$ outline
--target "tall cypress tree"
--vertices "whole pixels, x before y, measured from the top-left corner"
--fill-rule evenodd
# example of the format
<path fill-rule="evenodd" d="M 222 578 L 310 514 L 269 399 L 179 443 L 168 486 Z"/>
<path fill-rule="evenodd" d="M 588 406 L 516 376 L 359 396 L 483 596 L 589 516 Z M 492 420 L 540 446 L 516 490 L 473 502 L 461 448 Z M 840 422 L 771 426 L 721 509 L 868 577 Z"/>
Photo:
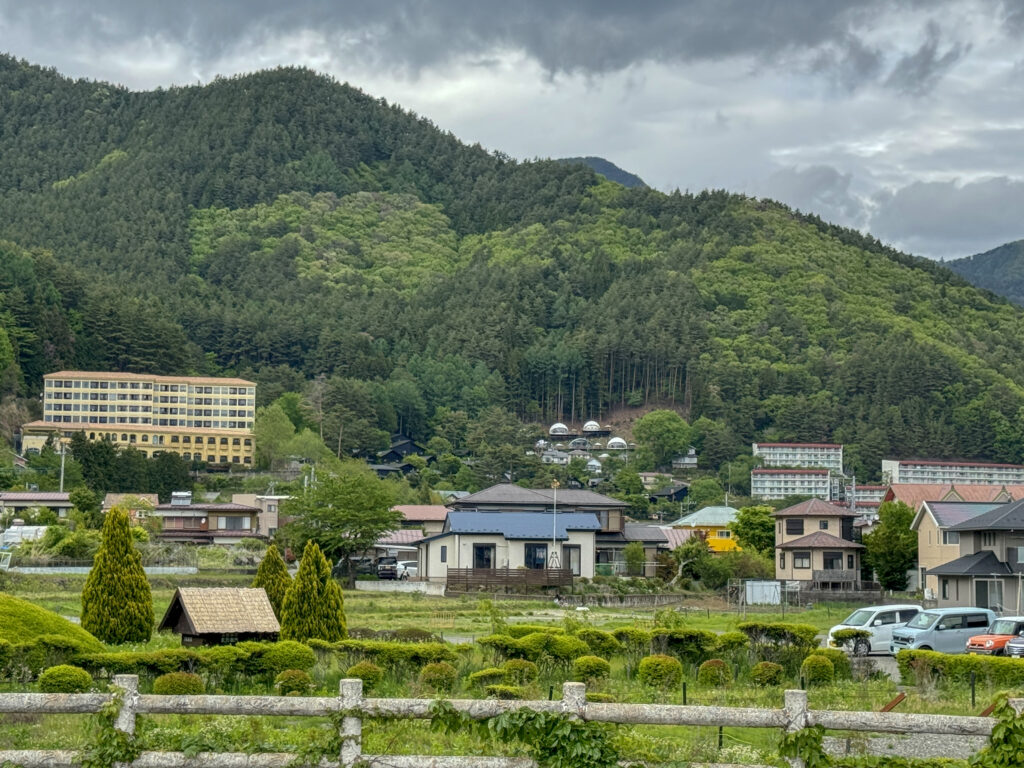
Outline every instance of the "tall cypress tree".
<path fill-rule="evenodd" d="M 251 587 L 264 588 L 279 622 L 282 618 L 282 608 L 286 594 L 292 583 L 291 577 L 277 547 L 272 544 L 267 548 L 265 555 L 260 564 Z"/>
<path fill-rule="evenodd" d="M 315 542 L 307 541 L 297 574 L 284 598 L 281 621 L 281 638 L 302 641 L 315 638 L 331 642 L 343 639 L 346 635 L 346 627 L 342 592 L 340 587 L 331 575 L 330 565 Z"/>
<path fill-rule="evenodd" d="M 141 556 L 134 546 L 127 510 L 115 506 L 106 514 L 101 535 L 101 544 L 83 588 L 81 624 L 83 628 L 105 643 L 147 642 L 151 638 L 154 622 L 151 590 L 141 563 Z"/>

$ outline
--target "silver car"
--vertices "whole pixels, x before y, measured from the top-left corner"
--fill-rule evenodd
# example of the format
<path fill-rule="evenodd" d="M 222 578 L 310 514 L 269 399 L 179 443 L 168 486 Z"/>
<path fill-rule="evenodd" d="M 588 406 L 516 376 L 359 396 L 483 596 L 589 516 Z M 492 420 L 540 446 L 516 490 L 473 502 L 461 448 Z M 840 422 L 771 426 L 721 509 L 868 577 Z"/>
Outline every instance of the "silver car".
<path fill-rule="evenodd" d="M 839 644 L 834 638 L 834 633 L 844 629 L 856 629 L 866 631 L 870 634 L 870 638 L 856 640 L 850 649 L 854 655 L 863 656 L 872 653 L 889 653 L 893 630 L 901 627 L 921 612 L 921 607 L 908 603 L 907 605 L 888 605 L 870 606 L 856 610 L 839 624 L 833 627 L 829 631 L 826 643 L 827 647 L 838 648 Z"/>
<path fill-rule="evenodd" d="M 890 652 L 894 654 L 903 649 L 933 650 L 953 654 L 961 654 L 965 652 L 966 644 L 970 637 L 985 632 L 995 619 L 995 613 L 988 609 L 971 607 L 933 609 L 921 612 L 905 626 L 894 631 Z"/>

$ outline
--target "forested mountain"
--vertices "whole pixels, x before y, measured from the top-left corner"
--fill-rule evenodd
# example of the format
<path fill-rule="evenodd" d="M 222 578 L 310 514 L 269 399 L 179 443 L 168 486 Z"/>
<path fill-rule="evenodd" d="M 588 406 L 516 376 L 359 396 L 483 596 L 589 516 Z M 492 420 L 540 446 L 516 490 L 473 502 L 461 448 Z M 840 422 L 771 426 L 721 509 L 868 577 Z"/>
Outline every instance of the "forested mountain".
<path fill-rule="evenodd" d="M 946 262 L 948 267 L 975 285 L 1006 297 L 1020 305 L 1024 305 L 1024 239 L 1002 245 L 983 253 Z"/>
<path fill-rule="evenodd" d="M 559 159 L 564 163 L 578 163 L 586 166 L 609 180 L 630 188 L 647 186 L 640 177 L 621 168 L 609 161 L 600 157 L 588 156 Z"/>
<path fill-rule="evenodd" d="M 383 432 L 401 428 L 418 437 L 465 435 L 481 414 L 498 405 L 529 421 L 602 419 L 619 406 L 672 406 L 699 426 L 701 460 L 712 467 L 746 451 L 754 438 L 843 441 L 859 479 L 876 478 L 884 455 L 955 456 L 1021 461 L 1024 440 L 1024 314 L 936 264 L 885 249 L 876 241 L 781 206 L 719 191 L 672 195 L 614 184 L 578 163 L 520 162 L 464 144 L 421 118 L 308 70 L 282 69 L 195 86 L 139 93 L 101 83 L 74 81 L 12 59 L 0 58 L 0 378 L 7 393 L 34 398 L 43 372 L 64 367 L 242 375 L 259 381 L 261 402 L 308 387 L 323 428 L 348 450 L 368 450 Z"/>

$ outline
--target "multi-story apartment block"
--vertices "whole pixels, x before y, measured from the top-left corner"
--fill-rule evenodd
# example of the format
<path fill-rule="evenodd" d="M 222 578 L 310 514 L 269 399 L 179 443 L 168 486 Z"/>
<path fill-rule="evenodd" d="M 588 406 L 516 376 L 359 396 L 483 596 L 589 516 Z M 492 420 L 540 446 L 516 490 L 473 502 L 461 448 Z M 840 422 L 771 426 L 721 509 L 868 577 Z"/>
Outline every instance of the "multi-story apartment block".
<path fill-rule="evenodd" d="M 751 497 L 761 499 L 780 499 L 796 495 L 810 496 L 827 500 L 831 499 L 833 485 L 830 470 L 826 469 L 754 469 L 751 473 Z"/>
<path fill-rule="evenodd" d="M 127 373 L 63 371 L 44 376 L 43 419 L 22 426 L 22 451 L 39 451 L 51 435 L 66 439 L 80 430 L 91 440 L 106 439 L 119 446 L 132 445 L 148 457 L 165 450 L 179 453 L 185 459 L 217 464 L 252 465 L 254 455 L 255 383 L 243 379 L 177 376 L 161 376 Z"/>
<path fill-rule="evenodd" d="M 892 460 L 882 460 L 883 482 L 888 485 L 913 483 L 918 484 L 962 484 L 985 485 L 1024 484 L 1024 466 L 1020 465 L 961 461 Z"/>
<path fill-rule="evenodd" d="M 752 452 L 754 456 L 761 456 L 764 468 L 820 468 L 829 469 L 836 473 L 841 473 L 843 468 L 843 445 L 819 443 L 752 443 Z"/>

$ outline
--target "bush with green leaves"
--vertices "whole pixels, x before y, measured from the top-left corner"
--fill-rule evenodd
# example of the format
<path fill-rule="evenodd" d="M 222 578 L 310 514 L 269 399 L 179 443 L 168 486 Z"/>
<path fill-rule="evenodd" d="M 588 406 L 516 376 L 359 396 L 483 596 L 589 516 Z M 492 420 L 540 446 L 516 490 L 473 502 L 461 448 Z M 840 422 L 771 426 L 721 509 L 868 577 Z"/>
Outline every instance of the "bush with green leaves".
<path fill-rule="evenodd" d="M 636 627 L 621 627 L 615 629 L 612 633 L 615 638 L 622 646 L 626 653 L 644 655 L 650 654 L 650 649 L 652 636 L 650 631 Z"/>
<path fill-rule="evenodd" d="M 503 664 L 505 682 L 514 685 L 521 685 L 535 681 L 539 676 L 539 668 L 535 663 L 524 659 L 510 659 Z"/>
<path fill-rule="evenodd" d="M 716 635 L 710 631 L 688 628 L 656 629 L 652 632 L 652 640 L 654 647 L 662 652 L 675 656 L 685 663 L 690 664 L 698 663 L 707 658 L 716 646 Z"/>
<path fill-rule="evenodd" d="M 477 644 L 490 649 L 495 657 L 502 658 L 510 658 L 517 657 L 521 653 L 519 644 L 517 640 L 508 635 L 502 634 L 494 634 L 475 639 Z"/>
<path fill-rule="evenodd" d="M 764 687 L 779 686 L 785 681 L 785 669 L 780 665 L 773 662 L 764 661 L 756 664 L 750 671 L 750 676 L 752 680 L 756 685 Z"/>
<path fill-rule="evenodd" d="M 466 677 L 471 686 L 485 686 L 498 683 L 502 681 L 506 678 L 506 669 L 499 667 L 489 667 L 473 672 Z"/>
<path fill-rule="evenodd" d="M 340 586 L 332 577 L 330 564 L 314 541 L 307 541 L 297 574 L 286 594 L 282 606 L 281 639 L 303 641 L 317 639 L 336 643 L 346 637 L 346 627 L 343 598 Z"/>
<path fill-rule="evenodd" d="M 850 658 L 844 651 L 832 648 L 819 648 L 808 655 L 818 655 L 829 659 L 833 663 L 834 676 L 835 680 L 848 680 L 852 679 L 852 666 Z"/>
<path fill-rule="evenodd" d="M 548 645 L 547 652 L 550 657 L 563 665 L 567 665 L 577 658 L 591 653 L 590 647 L 582 640 L 577 637 L 566 635 L 553 635 Z"/>
<path fill-rule="evenodd" d="M 419 675 L 419 682 L 435 691 L 446 693 L 451 692 L 454 688 L 458 679 L 458 673 L 455 667 L 446 662 L 435 662 L 423 667 Z"/>
<path fill-rule="evenodd" d="M 723 687 L 732 682 L 733 677 L 731 669 L 725 661 L 720 659 L 709 659 L 702 663 L 698 669 L 697 676 L 697 681 L 700 685 L 708 687 Z"/>
<path fill-rule="evenodd" d="M 417 667 L 430 663 L 443 661 L 452 663 L 458 660 L 455 650 L 449 644 L 420 642 L 407 643 L 389 642 L 374 640 L 345 640 L 335 643 L 327 643 L 315 640 L 311 640 L 306 644 L 322 655 L 339 655 L 350 660 L 350 664 L 365 659 L 370 660 L 382 667 L 389 669 Z"/>
<path fill-rule="evenodd" d="M 39 690 L 44 693 L 83 693 L 89 691 L 93 683 L 92 677 L 85 669 L 71 665 L 57 665 L 44 670 L 40 675 L 38 680 Z"/>
<path fill-rule="evenodd" d="M 497 699 L 508 700 L 518 700 L 524 698 L 524 694 L 523 689 L 515 685 L 499 684 L 486 685 L 485 691 L 488 697 Z"/>
<path fill-rule="evenodd" d="M 586 693 L 586 698 L 587 702 L 598 703 L 612 703 L 616 700 L 613 695 L 605 692 L 588 691 Z"/>
<path fill-rule="evenodd" d="M 116 506 L 107 512 L 103 524 L 100 547 L 96 554 L 82 592 L 81 624 L 83 629 L 104 642 L 114 644 L 148 642 L 152 634 L 154 619 L 151 590 L 130 530 L 129 516 L 125 509 Z"/>
<path fill-rule="evenodd" d="M 735 631 L 725 632 L 717 636 L 714 650 L 717 653 L 727 654 L 745 650 L 750 646 L 750 639 L 745 633 Z"/>
<path fill-rule="evenodd" d="M 572 664 L 572 676 L 573 680 L 581 682 L 596 681 L 609 677 L 611 670 L 611 664 L 606 660 L 597 656 L 588 655 L 576 658 Z"/>
<path fill-rule="evenodd" d="M 292 579 L 276 545 L 272 544 L 267 547 L 251 586 L 264 589 L 275 614 L 279 621 L 282 619 L 282 611 L 285 596 L 292 583 Z"/>
<path fill-rule="evenodd" d="M 804 679 L 808 687 L 830 685 L 834 682 L 835 676 L 833 664 L 830 659 L 822 655 L 812 654 L 805 659 L 800 669 L 800 674 Z"/>
<path fill-rule="evenodd" d="M 1024 687 L 1024 663 L 1018 659 L 1005 657 L 985 656 L 969 654 L 947 654 L 933 651 L 913 650 L 904 649 L 897 653 L 896 659 L 903 684 L 915 684 L 918 675 L 932 677 L 940 677 L 949 682 L 964 683 L 968 682 L 973 671 L 977 682 L 991 685 L 998 688 L 1015 688 Z"/>
<path fill-rule="evenodd" d="M 640 682 L 651 687 L 666 689 L 678 686 L 682 680 L 683 670 L 681 662 L 674 657 L 662 654 L 658 654 L 644 657 L 639 664 L 637 675 Z"/>
<path fill-rule="evenodd" d="M 511 637 L 518 639 L 534 633 L 559 634 L 564 634 L 565 630 L 561 627 L 555 625 L 539 624 L 509 624 L 506 629 L 505 633 Z"/>
<path fill-rule="evenodd" d="M 771 645 L 778 646 L 794 646 L 804 648 L 813 648 L 817 643 L 818 629 L 812 625 L 778 622 L 760 622 L 752 621 L 739 624 L 736 629 L 748 636 L 752 645 L 759 646 Z"/>
<path fill-rule="evenodd" d="M 201 695 L 206 691 L 202 678 L 193 673 L 185 672 L 171 672 L 159 676 L 153 682 L 153 692 L 157 695 Z"/>
<path fill-rule="evenodd" d="M 349 667 L 346 672 L 346 677 L 351 678 L 356 678 L 362 680 L 365 691 L 371 691 L 383 680 L 384 672 L 380 667 L 372 662 L 364 660 Z"/>
<path fill-rule="evenodd" d="M 275 677 L 274 686 L 282 696 L 286 696 L 293 695 L 302 696 L 310 694 L 316 687 L 314 682 L 307 672 L 299 669 L 288 669 L 281 672 Z"/>
<path fill-rule="evenodd" d="M 398 642 L 415 643 L 434 642 L 438 642 L 438 637 L 430 631 L 415 627 L 406 627 L 394 630 L 394 639 Z"/>
<path fill-rule="evenodd" d="M 590 628 L 584 628 L 575 633 L 577 637 L 588 645 L 592 652 L 603 657 L 610 657 L 623 651 L 622 645 L 615 637 L 612 633 L 602 630 Z"/>
<path fill-rule="evenodd" d="M 284 670 L 293 669 L 307 670 L 313 668 L 315 661 L 315 654 L 309 646 L 292 640 L 282 640 L 266 647 L 261 656 L 260 663 L 262 669 L 271 674 L 276 674 Z"/>

